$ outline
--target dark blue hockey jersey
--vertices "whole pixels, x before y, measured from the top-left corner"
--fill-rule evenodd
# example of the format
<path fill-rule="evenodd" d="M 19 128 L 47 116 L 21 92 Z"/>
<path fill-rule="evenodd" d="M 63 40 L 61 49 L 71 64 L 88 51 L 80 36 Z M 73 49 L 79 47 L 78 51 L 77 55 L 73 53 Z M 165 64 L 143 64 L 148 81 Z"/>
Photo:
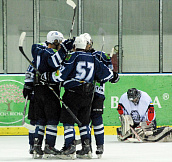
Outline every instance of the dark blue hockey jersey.
<path fill-rule="evenodd" d="M 62 65 L 59 71 L 58 69 L 57 71 L 52 73 L 52 77 L 51 79 L 55 82 L 62 82 L 63 80 L 63 85 L 65 89 L 69 89 L 73 87 L 78 86 L 84 83 L 93 83 L 94 80 L 98 80 L 102 82 L 106 82 L 113 77 L 113 72 L 104 64 L 91 53 L 87 52 L 74 52 L 70 54 L 66 57 L 63 67 Z"/>
<path fill-rule="evenodd" d="M 97 57 L 97 59 L 101 60 L 104 64 L 112 70 L 113 70 L 113 66 L 111 60 L 111 58 L 104 52 L 100 51 L 96 51 L 92 53 L 93 55 Z M 105 84 L 101 82 L 100 83 L 96 82 L 95 93 L 95 95 L 99 96 L 105 99 L 104 92 L 104 88 Z"/>
<path fill-rule="evenodd" d="M 60 65 L 65 57 L 66 55 L 66 54 L 59 50 L 59 51 L 56 50 L 51 48 L 47 48 L 47 47 L 41 44 L 35 44 L 33 45 L 32 46 L 32 51 L 31 49 L 33 59 L 34 59 L 35 66 L 41 74 L 45 72 L 52 72 L 56 70 L 60 67 Z"/>
<path fill-rule="evenodd" d="M 39 43 L 37 44 L 33 44 L 32 46 L 31 53 L 32 51 L 33 60 L 32 62 L 39 71 L 41 73 L 47 72 L 50 71 L 52 72 L 56 70 L 60 67 L 60 65 L 64 59 L 66 55 L 64 52 L 60 51 L 60 52 L 56 50 L 51 48 L 47 48 L 47 47 L 46 43 Z M 30 86 L 33 85 L 34 79 L 35 70 L 34 69 L 31 65 L 30 64 L 25 74 L 25 84 Z"/>

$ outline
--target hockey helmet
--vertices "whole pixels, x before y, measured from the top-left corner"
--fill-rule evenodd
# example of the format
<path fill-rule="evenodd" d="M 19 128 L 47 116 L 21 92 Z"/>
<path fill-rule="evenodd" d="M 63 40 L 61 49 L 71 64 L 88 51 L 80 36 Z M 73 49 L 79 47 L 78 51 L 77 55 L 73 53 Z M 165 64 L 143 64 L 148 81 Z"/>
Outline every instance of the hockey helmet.
<path fill-rule="evenodd" d="M 76 37 L 74 43 L 76 49 L 84 49 L 85 50 L 87 43 L 86 39 L 84 37 L 78 36 L 80 37 Z"/>
<path fill-rule="evenodd" d="M 93 43 L 92 39 L 91 38 L 90 34 L 86 33 L 82 34 L 80 36 L 85 38 L 87 42 L 87 44 L 88 44 L 92 45 Z"/>
<path fill-rule="evenodd" d="M 64 38 L 62 33 L 58 31 L 50 31 L 47 35 L 47 43 L 49 43 L 53 44 L 56 39 L 58 42 L 58 43 L 62 42 Z"/>
<path fill-rule="evenodd" d="M 140 91 L 139 91 L 135 88 L 130 88 L 132 89 L 128 89 L 127 94 L 128 99 L 136 104 L 138 104 L 138 103 L 140 99 L 141 95 Z"/>

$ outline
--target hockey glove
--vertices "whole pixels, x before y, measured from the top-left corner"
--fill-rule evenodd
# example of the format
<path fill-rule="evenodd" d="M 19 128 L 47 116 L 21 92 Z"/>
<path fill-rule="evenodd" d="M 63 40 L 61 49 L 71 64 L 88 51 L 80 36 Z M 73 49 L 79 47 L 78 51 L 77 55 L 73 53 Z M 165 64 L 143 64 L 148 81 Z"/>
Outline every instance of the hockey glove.
<path fill-rule="evenodd" d="M 63 51 L 67 53 L 67 52 L 72 50 L 73 49 L 73 45 L 75 38 L 71 39 L 69 39 L 65 40 L 62 44 L 61 42 L 61 47 Z"/>
<path fill-rule="evenodd" d="M 95 52 L 95 49 L 93 47 L 90 51 L 91 53 Z"/>
<path fill-rule="evenodd" d="M 119 80 L 120 79 L 118 73 L 117 72 L 113 72 L 113 78 L 108 81 L 112 83 L 117 83 Z"/>
<path fill-rule="evenodd" d="M 25 83 L 23 90 L 23 95 L 25 99 L 27 95 L 28 96 L 28 100 L 30 100 L 32 95 L 33 89 L 33 87 L 29 86 L 28 87 Z"/>

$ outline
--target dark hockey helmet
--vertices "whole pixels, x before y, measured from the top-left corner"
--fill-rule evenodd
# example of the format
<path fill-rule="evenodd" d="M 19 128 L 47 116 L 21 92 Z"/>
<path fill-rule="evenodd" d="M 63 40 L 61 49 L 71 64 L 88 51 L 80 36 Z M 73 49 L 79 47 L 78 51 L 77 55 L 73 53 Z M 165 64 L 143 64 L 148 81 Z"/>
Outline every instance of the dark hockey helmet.
<path fill-rule="evenodd" d="M 140 99 L 141 95 L 140 91 L 139 91 L 135 88 L 130 88 L 132 89 L 128 89 L 127 94 L 128 99 L 133 102 L 133 103 L 138 104 L 138 103 Z"/>

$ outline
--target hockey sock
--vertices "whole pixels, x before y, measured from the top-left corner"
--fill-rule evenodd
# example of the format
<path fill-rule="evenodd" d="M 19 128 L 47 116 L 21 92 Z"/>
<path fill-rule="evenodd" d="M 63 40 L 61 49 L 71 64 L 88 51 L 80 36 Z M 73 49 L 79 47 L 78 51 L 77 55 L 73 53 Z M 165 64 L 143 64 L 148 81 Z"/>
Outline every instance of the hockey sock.
<path fill-rule="evenodd" d="M 92 121 L 94 132 L 96 143 L 96 145 L 103 145 L 104 143 L 104 128 L 103 121 L 101 113 L 100 115 L 97 115 L 92 118 Z"/>
<path fill-rule="evenodd" d="M 35 131 L 36 130 L 29 130 L 29 143 L 30 145 L 34 145 Z M 35 121 L 31 120 L 30 123 L 31 125 L 35 125 Z"/>
<path fill-rule="evenodd" d="M 54 147 L 55 145 L 57 134 L 57 125 L 47 125 L 46 132 L 46 142 L 50 147 Z"/>
<path fill-rule="evenodd" d="M 34 143 L 35 131 L 33 130 L 29 130 L 29 143 L 30 145 L 34 145 Z"/>
<path fill-rule="evenodd" d="M 35 132 L 35 138 L 38 138 L 39 142 L 39 143 L 37 144 L 42 145 L 43 137 L 44 139 L 45 126 L 37 125 Z"/>
<path fill-rule="evenodd" d="M 71 144 L 73 144 L 73 142 L 75 139 L 75 132 L 74 125 L 66 124 L 62 125 L 64 126 L 64 131 L 65 145 L 67 149 Z"/>
<path fill-rule="evenodd" d="M 83 145 L 83 142 L 86 140 L 84 139 L 89 139 L 91 142 L 91 133 L 89 125 L 85 125 L 87 126 L 83 126 L 79 127 L 80 134 L 82 143 Z"/>

